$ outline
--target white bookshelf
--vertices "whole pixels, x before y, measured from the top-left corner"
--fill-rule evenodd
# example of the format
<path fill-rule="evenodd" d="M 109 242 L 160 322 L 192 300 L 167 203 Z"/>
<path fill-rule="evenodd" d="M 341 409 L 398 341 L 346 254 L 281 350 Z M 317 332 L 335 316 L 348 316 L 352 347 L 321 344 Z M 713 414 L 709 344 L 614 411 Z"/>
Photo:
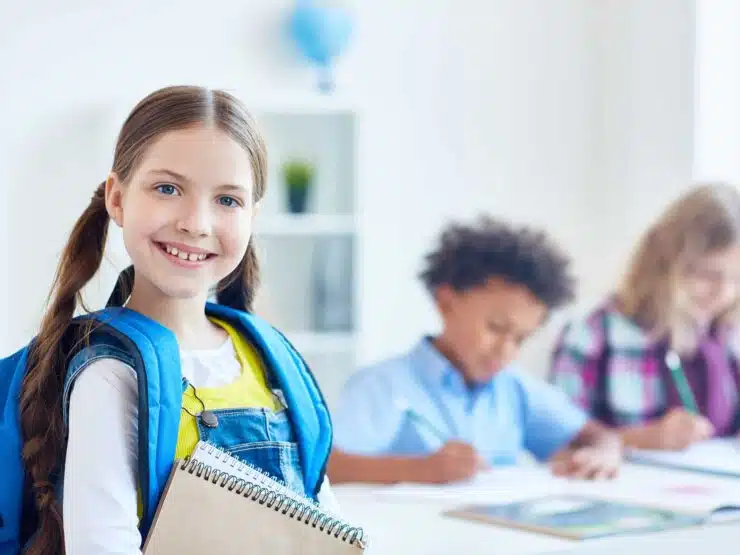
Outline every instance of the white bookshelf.
<path fill-rule="evenodd" d="M 321 333 L 313 332 L 294 332 L 287 335 L 289 339 L 301 353 L 307 356 L 314 354 L 352 354 L 355 347 L 355 335 L 351 332 L 325 332 Z"/>
<path fill-rule="evenodd" d="M 337 214 L 303 214 L 299 215 L 283 214 L 270 214 L 258 219 L 256 226 L 256 233 L 263 236 L 339 235 L 355 233 L 355 219 L 353 215 Z"/>
<path fill-rule="evenodd" d="M 222 87 L 228 92 L 232 93 L 244 103 L 252 113 L 259 117 L 274 115 L 346 115 L 355 116 L 359 111 L 359 105 L 351 98 L 338 93 L 327 95 L 308 90 L 300 94 L 285 93 L 238 88 Z"/>
<path fill-rule="evenodd" d="M 357 110 L 348 102 L 330 97 L 282 98 L 271 97 L 268 102 L 250 102 L 248 97 L 241 95 L 257 119 L 268 145 L 268 187 L 255 223 L 254 233 L 262 271 L 262 284 L 255 303 L 255 311 L 279 328 L 289 338 L 308 361 L 330 406 L 335 403 L 342 385 L 355 368 L 357 357 L 357 250 L 359 243 L 357 219 L 357 139 L 359 119 Z M 316 171 L 305 213 L 294 214 L 289 211 L 281 166 L 290 157 L 312 161 Z M 342 325 L 320 327 L 323 305 L 317 301 L 318 289 L 332 288 L 317 278 L 325 267 L 331 267 L 332 283 L 342 291 Z M 321 255 L 332 244 L 333 261 L 322 261 Z"/>

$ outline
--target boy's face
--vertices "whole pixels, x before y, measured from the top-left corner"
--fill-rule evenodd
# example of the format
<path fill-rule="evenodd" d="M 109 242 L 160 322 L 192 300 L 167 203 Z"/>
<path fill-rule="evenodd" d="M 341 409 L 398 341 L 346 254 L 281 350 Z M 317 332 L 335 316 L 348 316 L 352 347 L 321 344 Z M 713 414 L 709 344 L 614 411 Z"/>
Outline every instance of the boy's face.
<path fill-rule="evenodd" d="M 539 328 L 547 314 L 547 307 L 524 286 L 512 284 L 500 278 L 492 278 L 486 284 L 463 291 L 457 291 L 447 284 L 438 288 L 436 298 L 444 326 L 442 339 L 443 347 L 469 383 L 484 383 L 516 357 L 523 342 Z"/>

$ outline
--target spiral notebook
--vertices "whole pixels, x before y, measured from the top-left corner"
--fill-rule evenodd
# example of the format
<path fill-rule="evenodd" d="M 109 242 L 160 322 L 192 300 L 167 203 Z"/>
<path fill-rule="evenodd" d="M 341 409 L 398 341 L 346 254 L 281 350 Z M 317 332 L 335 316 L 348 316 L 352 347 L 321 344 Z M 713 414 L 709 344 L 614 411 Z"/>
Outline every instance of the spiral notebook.
<path fill-rule="evenodd" d="M 251 553 L 269 553 L 273 555 L 359 555 L 365 552 L 367 539 L 362 529 L 323 509 L 319 505 L 249 465 L 208 443 L 200 442 L 190 458 L 176 462 L 156 513 L 153 524 L 144 546 L 144 555 L 182 555 L 186 553 L 216 553 L 224 555 Z"/>

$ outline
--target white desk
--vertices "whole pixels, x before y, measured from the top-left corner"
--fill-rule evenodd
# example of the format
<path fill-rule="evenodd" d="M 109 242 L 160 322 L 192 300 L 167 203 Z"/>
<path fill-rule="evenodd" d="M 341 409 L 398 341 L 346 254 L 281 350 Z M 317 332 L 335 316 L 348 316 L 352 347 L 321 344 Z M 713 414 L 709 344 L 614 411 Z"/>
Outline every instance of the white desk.
<path fill-rule="evenodd" d="M 703 510 L 721 503 L 740 502 L 740 480 L 735 480 L 626 464 L 619 479 L 612 482 L 593 483 L 558 480 L 550 477 L 546 469 L 536 468 L 506 469 L 493 473 L 477 483 L 443 488 L 417 487 L 381 487 L 354 485 L 339 485 L 334 488 L 345 515 L 366 530 L 370 536 L 370 554 L 407 555 L 490 555 L 526 555 L 558 552 L 601 555 L 624 554 L 628 549 L 629 555 L 662 553 L 670 549 L 671 555 L 687 554 L 696 555 L 699 543 L 702 553 L 711 553 L 712 548 L 727 550 L 728 538 L 735 538 L 733 545 L 740 539 L 740 523 L 708 526 L 633 537 L 610 538 L 578 542 L 506 528 L 454 519 L 442 516 L 444 510 L 464 504 L 485 501 L 495 503 L 553 493 L 567 492 L 598 495 L 610 498 L 660 504 L 678 508 Z"/>

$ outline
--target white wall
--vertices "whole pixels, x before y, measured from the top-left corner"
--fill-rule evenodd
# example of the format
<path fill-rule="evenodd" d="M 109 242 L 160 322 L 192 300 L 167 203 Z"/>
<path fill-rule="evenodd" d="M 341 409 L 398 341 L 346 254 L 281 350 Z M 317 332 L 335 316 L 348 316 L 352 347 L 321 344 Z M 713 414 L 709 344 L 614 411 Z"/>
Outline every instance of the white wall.
<path fill-rule="evenodd" d="M 697 0 L 697 6 L 696 101 L 695 128 L 695 161 L 694 172 L 697 179 L 721 179 L 740 184 L 740 96 L 740 19 L 740 3 L 734 0 Z"/>
<path fill-rule="evenodd" d="M 8 203 L 6 199 L 6 186 L 0 186 L 0 357 L 5 356 L 9 350 L 10 340 L 11 335 L 10 328 L 10 319 L 4 311 L 7 307 L 5 299 L 7 298 L 11 290 L 9 276 L 12 271 L 12 264 L 7 247 L 7 239 L 10 235 L 9 214 Z M 0 183 L 9 183 L 5 177 L 4 165 L 2 162 L 3 158 L 0 155 Z"/>
<path fill-rule="evenodd" d="M 546 2 L 519 0 L 488 2 L 467 10 L 452 2 L 426 2 L 423 10 L 418 3 L 374 4 L 377 8 L 364 13 L 363 26 L 367 33 L 382 32 L 382 40 L 368 40 L 358 52 L 368 69 L 362 80 L 378 101 L 378 108 L 367 118 L 364 157 L 368 195 L 364 204 L 367 223 L 384 222 L 368 231 L 366 266 L 376 270 L 366 282 L 364 320 L 366 332 L 364 357 L 368 359 L 405 349 L 424 331 L 435 331 L 436 321 L 432 306 L 416 278 L 423 253 L 430 248 L 441 226 L 450 217 L 470 217 L 484 210 L 518 220 L 547 226 L 582 258 L 587 249 L 587 235 L 574 225 L 586 213 L 581 194 L 585 185 L 584 153 L 589 149 L 589 109 L 593 88 L 586 20 L 588 2 Z"/>
<path fill-rule="evenodd" d="M 587 193 L 592 212 L 586 223 L 593 231 L 592 254 L 584 294 L 587 299 L 601 297 L 605 288 L 617 283 L 636 239 L 668 201 L 690 185 L 693 153 L 694 71 L 694 2 L 690 0 L 604 0 L 596 3 L 595 37 L 598 90 L 598 101 L 593 119 L 595 152 L 592 161 Z"/>
<path fill-rule="evenodd" d="M 358 27 L 352 48 L 339 66 L 339 88 L 364 106 L 360 161 L 364 190 L 361 200 L 364 234 L 361 361 L 397 352 L 437 325 L 433 309 L 416 278 L 423 255 L 448 217 L 469 217 L 483 210 L 546 227 L 572 251 L 579 274 L 589 273 L 578 308 L 587 306 L 611 286 L 618 260 L 645 219 L 690 175 L 691 95 L 693 2 L 686 0 L 496 0 L 478 3 L 441 0 L 356 2 Z M 0 288 L 0 324 L 11 328 L 0 336 L 0 353 L 26 342 L 35 327 L 66 232 L 110 164 L 114 122 L 107 110 L 111 99 L 131 101 L 163 84 L 189 82 L 254 91 L 254 96 L 311 88 L 312 74 L 298 64 L 273 34 L 290 0 L 257 1 L 213 0 L 206 5 L 193 1 L 147 3 L 137 0 L 115 7 L 79 0 L 67 11 L 38 0 L 52 8 L 34 18 L 17 10 L 14 25 L 2 35 L 0 52 L 23 52 L 4 65 L 2 115 L 6 129 L 0 163 L 7 174 L 6 205 L 10 210 L 8 245 L 0 244 L 0 253 L 9 252 L 12 262 L 11 289 Z M 528 348 L 523 359 L 541 373 L 550 341 L 562 314 Z M 95 144 L 65 140 L 65 129 L 74 124 L 99 128 L 111 142 Z"/>

